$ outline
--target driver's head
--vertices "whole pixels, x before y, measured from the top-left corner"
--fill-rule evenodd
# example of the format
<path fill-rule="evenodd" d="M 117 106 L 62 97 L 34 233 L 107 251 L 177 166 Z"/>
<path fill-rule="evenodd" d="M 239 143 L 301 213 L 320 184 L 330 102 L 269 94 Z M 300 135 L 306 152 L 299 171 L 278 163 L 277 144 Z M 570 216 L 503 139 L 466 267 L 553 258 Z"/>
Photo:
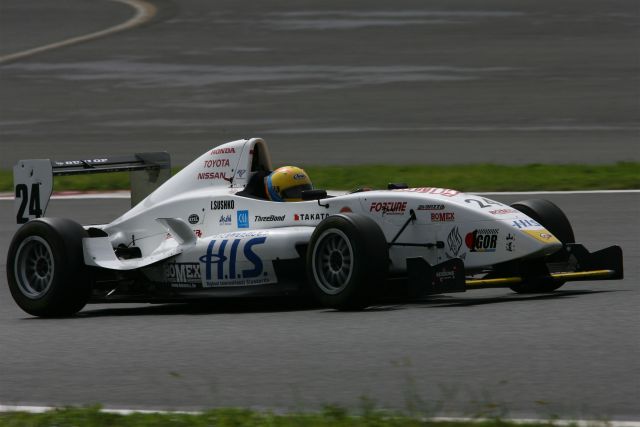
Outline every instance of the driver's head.
<path fill-rule="evenodd" d="M 270 174 L 265 179 L 265 185 L 268 199 L 280 202 L 302 201 L 301 193 L 305 190 L 309 190 L 313 189 L 311 181 L 306 173 L 303 169 L 293 166 L 285 166 L 277 169 Z"/>

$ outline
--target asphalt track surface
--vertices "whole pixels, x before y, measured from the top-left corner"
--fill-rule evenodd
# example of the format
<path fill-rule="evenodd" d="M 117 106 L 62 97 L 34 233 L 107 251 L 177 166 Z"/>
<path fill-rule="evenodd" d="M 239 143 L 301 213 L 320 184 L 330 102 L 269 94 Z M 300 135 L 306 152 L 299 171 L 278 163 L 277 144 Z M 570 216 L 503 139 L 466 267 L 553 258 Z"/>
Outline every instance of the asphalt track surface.
<path fill-rule="evenodd" d="M 276 164 L 406 163 L 460 163 L 477 162 L 522 163 L 610 162 L 640 159 L 640 9 L 637 2 L 624 0 L 508 1 L 433 0 L 357 1 L 288 2 L 279 0 L 219 2 L 204 0 L 153 0 L 159 11 L 152 23 L 121 33 L 0 66 L 0 130 L 2 149 L 0 168 L 8 168 L 21 158 L 85 157 L 107 154 L 128 154 L 133 150 L 168 150 L 180 166 L 211 147 L 240 137 L 262 136 L 270 144 Z M 81 0 L 47 1 L 1 0 L 0 51 L 5 54 L 62 38 L 99 30 L 124 21 L 132 11 L 121 3 L 105 0 L 88 3 Z"/>
<path fill-rule="evenodd" d="M 396 1 L 392 7 L 382 1 L 299 3 L 269 1 L 213 3 L 202 0 L 177 1 L 153 1 L 159 12 L 150 24 L 122 33 L 0 66 L 0 168 L 9 168 L 20 158 L 71 158 L 138 151 L 170 150 L 176 164 L 183 164 L 211 146 L 240 137 L 263 136 L 269 142 L 275 163 L 319 164 L 324 163 L 608 162 L 639 159 L 639 5 L 625 1 L 455 1 Z M 14 305 L 6 287 L 4 259 L 13 230 L 11 202 L 0 200 L 0 402 L 4 404 L 77 404 L 99 402 L 112 407 L 186 409 L 234 405 L 294 410 L 316 408 L 327 402 L 359 407 L 362 397 L 376 400 L 380 406 L 461 415 L 507 410 L 514 416 L 640 419 L 640 324 L 638 288 L 640 202 L 636 193 L 600 196 L 578 195 L 553 197 L 572 218 L 579 240 L 594 249 L 616 243 L 625 249 L 626 280 L 570 284 L 554 295 L 520 296 L 501 290 L 485 290 L 350 314 L 284 303 L 220 304 L 208 307 L 158 306 L 89 306 L 75 319 L 47 320 L 29 318 Z M 120 3 L 71 0 L 57 2 L 0 0 L 0 56 L 115 25 L 129 18 L 132 11 Z M 126 201 L 53 201 L 48 214 L 73 217 L 84 223 L 108 221 L 126 209 Z"/>
<path fill-rule="evenodd" d="M 572 220 L 579 240 L 593 250 L 615 243 L 624 247 L 626 278 L 622 281 L 572 283 L 553 294 L 522 296 L 498 288 L 436 297 L 418 302 L 384 305 L 361 312 L 340 312 L 287 302 L 220 302 L 204 307 L 177 305 L 88 305 L 77 318 L 55 320 L 31 318 L 14 305 L 6 286 L 5 265 L 0 266 L 0 403 L 48 405 L 98 403 L 118 408 L 198 409 L 221 406 L 246 406 L 284 410 L 317 409 L 327 403 L 359 408 L 363 397 L 382 407 L 454 415 L 497 414 L 519 416 L 640 420 L 640 314 L 639 274 L 640 256 L 640 194 L 548 196 L 562 206 Z M 70 216 L 85 223 L 108 221 L 127 208 L 127 200 L 52 200 L 50 216 Z M 10 201 L 1 201 L 0 259 L 4 260 L 13 229 Z M 502 196 L 500 200 L 513 201 L 519 196 Z"/>

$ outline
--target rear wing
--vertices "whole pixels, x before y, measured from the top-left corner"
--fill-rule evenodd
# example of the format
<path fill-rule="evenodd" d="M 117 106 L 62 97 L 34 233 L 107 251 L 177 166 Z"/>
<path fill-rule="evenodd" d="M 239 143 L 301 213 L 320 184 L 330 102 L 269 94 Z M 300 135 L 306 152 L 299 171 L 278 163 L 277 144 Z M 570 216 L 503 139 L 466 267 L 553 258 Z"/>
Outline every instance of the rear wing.
<path fill-rule="evenodd" d="M 124 172 L 130 171 L 131 206 L 134 206 L 163 183 L 171 177 L 170 155 L 166 152 L 151 152 L 149 153 L 137 153 L 131 156 L 115 156 L 111 157 L 80 160 L 58 161 L 46 159 L 37 159 L 21 160 L 14 166 L 13 171 L 15 199 L 14 206 L 17 224 L 23 224 L 32 219 L 44 216 L 53 190 L 53 177 L 58 176 L 97 173 Z"/>

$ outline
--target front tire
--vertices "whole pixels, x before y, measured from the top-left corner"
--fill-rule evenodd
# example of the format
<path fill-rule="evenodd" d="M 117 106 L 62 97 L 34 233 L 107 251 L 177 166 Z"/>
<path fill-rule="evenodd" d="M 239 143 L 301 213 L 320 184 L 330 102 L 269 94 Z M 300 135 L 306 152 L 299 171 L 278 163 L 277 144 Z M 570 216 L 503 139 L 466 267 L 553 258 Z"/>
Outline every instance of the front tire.
<path fill-rule="evenodd" d="M 533 219 L 548 230 L 564 244 L 575 242 L 574 233 L 570 222 L 562 210 L 556 205 L 550 201 L 543 199 L 531 199 L 514 203 L 511 206 Z M 512 286 L 511 288 L 514 292 L 521 293 L 545 293 L 552 292 L 561 287 L 565 282 L 548 279 L 528 279 L 521 283 Z M 545 260 L 551 262 L 560 261 L 554 253 Z"/>
<path fill-rule="evenodd" d="M 511 204 L 512 207 L 525 214 L 542 225 L 564 244 L 569 243 L 575 243 L 574 233 L 570 222 L 562 210 L 556 205 L 549 200 L 541 199 L 530 199 Z"/>
<path fill-rule="evenodd" d="M 81 225 L 71 220 L 62 218 L 42 218 L 25 223 L 15 235 L 10 245 L 7 258 L 7 278 L 11 294 L 20 308 L 33 316 L 49 317 L 70 316 L 81 310 L 88 301 L 91 290 L 88 270 L 84 262 L 82 239 L 88 235 Z"/>
<path fill-rule="evenodd" d="M 389 263 L 387 242 L 382 230 L 372 219 L 358 214 L 346 213 L 328 217 L 318 225 L 311 238 L 307 255 L 307 271 L 312 292 L 315 298 L 324 306 L 344 310 L 364 309 L 377 294 L 386 278 Z"/>

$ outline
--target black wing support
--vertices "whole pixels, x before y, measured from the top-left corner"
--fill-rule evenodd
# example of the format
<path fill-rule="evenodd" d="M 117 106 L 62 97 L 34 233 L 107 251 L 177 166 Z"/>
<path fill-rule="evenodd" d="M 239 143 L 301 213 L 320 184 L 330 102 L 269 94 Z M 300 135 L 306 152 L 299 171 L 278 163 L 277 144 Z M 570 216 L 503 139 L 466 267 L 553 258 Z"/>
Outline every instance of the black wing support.
<path fill-rule="evenodd" d="M 434 266 L 430 265 L 426 260 L 420 257 L 407 258 L 408 289 L 409 293 L 409 297 L 413 298 L 426 295 L 459 292 L 466 292 L 464 262 L 458 258 L 451 259 Z"/>

